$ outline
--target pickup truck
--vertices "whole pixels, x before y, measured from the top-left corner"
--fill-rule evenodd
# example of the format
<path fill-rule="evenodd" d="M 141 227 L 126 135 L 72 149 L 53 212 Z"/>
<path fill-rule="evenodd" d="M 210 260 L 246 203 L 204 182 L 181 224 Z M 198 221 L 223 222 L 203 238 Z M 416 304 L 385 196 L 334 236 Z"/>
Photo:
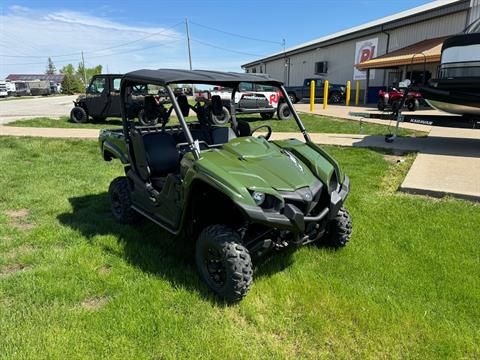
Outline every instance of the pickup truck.
<path fill-rule="evenodd" d="M 304 99 L 308 99 L 310 96 L 310 85 L 312 80 L 316 81 L 315 82 L 315 91 L 316 99 L 323 99 L 324 91 L 324 79 L 320 78 L 305 78 L 302 86 L 290 86 L 285 88 L 292 102 L 296 103 Z M 345 99 L 346 87 L 340 84 L 329 84 L 328 97 L 328 101 L 335 104 L 341 102 Z"/>

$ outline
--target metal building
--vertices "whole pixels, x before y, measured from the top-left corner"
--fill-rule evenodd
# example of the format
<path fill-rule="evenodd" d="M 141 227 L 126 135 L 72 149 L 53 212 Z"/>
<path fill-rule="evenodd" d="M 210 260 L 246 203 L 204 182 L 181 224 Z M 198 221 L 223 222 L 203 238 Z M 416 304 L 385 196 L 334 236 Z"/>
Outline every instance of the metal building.
<path fill-rule="evenodd" d="M 439 0 L 371 22 L 313 40 L 257 60 L 242 65 L 246 72 L 267 73 L 276 78 L 284 81 L 286 85 L 302 85 L 304 78 L 319 76 L 327 79 L 332 83 L 345 83 L 349 80 L 359 80 L 361 89 L 368 87 L 369 98 L 377 93 L 379 87 L 388 86 L 407 77 L 420 83 L 436 75 L 440 59 L 441 46 L 445 37 L 461 32 L 480 15 L 480 0 Z M 404 58 L 399 61 L 394 62 L 399 56 Z M 370 75 L 367 82 L 367 71 Z"/>

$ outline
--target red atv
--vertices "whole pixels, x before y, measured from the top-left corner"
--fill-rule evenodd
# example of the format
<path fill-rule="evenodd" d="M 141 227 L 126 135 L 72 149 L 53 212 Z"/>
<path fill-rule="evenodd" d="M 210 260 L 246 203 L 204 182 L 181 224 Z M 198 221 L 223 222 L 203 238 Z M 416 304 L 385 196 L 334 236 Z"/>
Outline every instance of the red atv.
<path fill-rule="evenodd" d="M 404 95 L 404 91 L 393 88 L 390 91 L 380 90 L 377 105 L 378 110 L 383 111 L 388 107 L 389 107 L 394 111 L 398 110 Z M 405 105 L 409 111 L 413 111 L 418 110 L 420 104 L 420 100 L 422 96 L 419 92 L 409 91 L 405 100 Z"/>

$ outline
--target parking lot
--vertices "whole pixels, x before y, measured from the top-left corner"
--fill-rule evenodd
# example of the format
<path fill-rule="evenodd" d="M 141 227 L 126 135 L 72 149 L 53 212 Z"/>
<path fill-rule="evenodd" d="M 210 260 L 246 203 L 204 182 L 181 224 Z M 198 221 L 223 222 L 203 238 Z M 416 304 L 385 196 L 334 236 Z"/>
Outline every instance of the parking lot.
<path fill-rule="evenodd" d="M 53 96 L 29 98 L 19 98 L 0 100 L 0 124 L 3 124 L 20 119 L 26 119 L 38 117 L 44 117 L 57 118 L 61 116 L 68 116 L 73 104 L 72 101 L 77 97 L 74 95 L 63 95 L 59 96 Z"/>

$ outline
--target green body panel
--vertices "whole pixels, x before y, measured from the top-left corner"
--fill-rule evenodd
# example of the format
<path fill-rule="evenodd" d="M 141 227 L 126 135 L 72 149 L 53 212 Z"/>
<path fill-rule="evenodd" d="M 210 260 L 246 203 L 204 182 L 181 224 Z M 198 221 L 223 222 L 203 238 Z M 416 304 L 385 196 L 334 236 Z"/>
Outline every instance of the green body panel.
<path fill-rule="evenodd" d="M 227 196 L 236 203 L 248 206 L 256 206 L 251 195 L 251 191 L 259 191 L 274 196 L 283 202 L 283 199 L 279 191 L 294 191 L 298 189 L 311 186 L 318 180 L 328 186 L 333 175 L 337 173 L 338 179 L 343 179 L 337 164 L 329 155 L 313 143 L 306 143 L 293 139 L 269 142 L 265 138 L 249 137 L 236 138 L 218 148 L 212 148 L 201 152 L 200 160 L 195 160 L 192 153 L 185 154 L 181 162 L 181 172 L 183 192 L 182 197 L 186 202 L 195 181 L 201 181 L 215 188 Z M 103 130 L 100 134 L 100 145 L 103 153 L 108 152 L 123 162 L 128 164 L 128 156 L 122 130 Z"/>
<path fill-rule="evenodd" d="M 129 162 L 125 139 L 122 129 L 103 129 L 100 131 L 99 138 L 100 148 L 103 156 L 105 160 L 109 157 L 117 158 L 124 164 L 128 164 Z"/>

